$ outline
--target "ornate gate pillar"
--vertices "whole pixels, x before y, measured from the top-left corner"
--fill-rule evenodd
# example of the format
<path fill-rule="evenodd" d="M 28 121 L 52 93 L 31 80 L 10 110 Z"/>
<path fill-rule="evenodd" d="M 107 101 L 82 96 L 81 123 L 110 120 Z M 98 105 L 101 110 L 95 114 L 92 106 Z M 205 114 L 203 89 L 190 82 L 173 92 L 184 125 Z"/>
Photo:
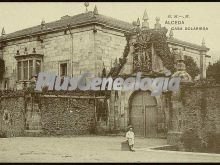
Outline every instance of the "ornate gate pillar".
<path fill-rule="evenodd" d="M 179 143 L 182 135 L 182 130 L 184 121 L 183 120 L 183 114 L 184 108 L 182 102 L 181 94 L 184 89 L 184 88 L 193 83 L 191 76 L 186 72 L 183 55 L 181 51 L 179 52 L 175 52 L 175 55 L 174 53 L 177 62 L 176 67 L 177 71 L 171 76 L 174 77 L 180 77 L 181 79 L 180 87 L 179 91 L 175 92 L 172 92 L 171 96 L 171 100 L 170 115 L 169 114 L 170 119 L 170 123 L 168 132 L 168 136 L 167 138 L 168 144 L 172 144 L 173 145 Z"/>

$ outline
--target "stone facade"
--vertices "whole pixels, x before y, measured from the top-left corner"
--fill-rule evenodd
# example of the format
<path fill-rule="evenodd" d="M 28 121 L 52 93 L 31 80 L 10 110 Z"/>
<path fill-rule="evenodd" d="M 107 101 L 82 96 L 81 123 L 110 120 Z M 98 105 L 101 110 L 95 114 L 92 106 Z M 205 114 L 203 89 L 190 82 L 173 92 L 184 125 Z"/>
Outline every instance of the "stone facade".
<path fill-rule="evenodd" d="M 94 35 L 95 39 L 94 40 L 95 53 L 94 53 L 96 57 L 95 59 L 96 73 L 99 73 L 100 76 L 103 67 L 105 67 L 107 72 L 109 72 L 111 67 L 113 66 L 113 62 L 114 63 L 116 58 L 120 58 L 123 53 L 126 44 L 126 40 L 124 34 L 125 33 L 114 31 L 112 30 L 99 27 L 97 27 L 97 31 Z"/>
<path fill-rule="evenodd" d="M 51 34 L 47 34 L 43 36 L 43 42 L 37 41 L 37 37 L 32 39 L 26 39 L 17 41 L 9 42 L 8 43 L 7 47 L 4 48 L 3 52 L 3 58 L 6 62 L 5 63 L 7 70 L 4 78 L 8 80 L 8 89 L 18 89 L 22 82 L 23 81 L 17 81 L 17 60 L 15 59 L 16 53 L 19 49 L 19 53 L 22 54 L 27 47 L 27 53 L 32 53 L 34 47 L 38 54 L 42 54 L 43 56 L 41 71 L 52 73 L 60 75 L 60 71 L 59 66 L 62 63 L 67 63 L 67 75 L 72 76 L 80 75 L 83 72 L 89 71 L 97 75 L 100 75 L 104 65 L 108 71 L 113 64 L 114 60 L 119 57 L 123 52 L 126 41 L 123 33 L 115 32 L 111 30 L 100 28 L 102 27 L 97 27 L 97 30 L 94 34 L 93 30 L 93 26 L 89 26 L 89 27 L 71 30 L 72 36 L 68 31 L 66 35 L 62 32 Z M 2 89 L 4 85 L 2 81 Z M 72 61 L 73 65 L 70 65 Z"/>

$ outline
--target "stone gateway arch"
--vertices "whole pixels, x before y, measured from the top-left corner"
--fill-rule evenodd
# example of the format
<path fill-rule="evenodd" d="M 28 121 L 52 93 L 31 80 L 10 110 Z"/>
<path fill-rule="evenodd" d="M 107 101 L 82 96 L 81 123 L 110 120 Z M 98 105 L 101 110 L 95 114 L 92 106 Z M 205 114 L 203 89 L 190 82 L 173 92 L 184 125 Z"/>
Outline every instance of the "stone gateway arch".
<path fill-rule="evenodd" d="M 145 91 L 140 91 L 138 92 L 134 92 L 131 96 L 129 100 L 130 100 L 129 114 L 130 118 L 130 123 L 133 127 L 136 134 L 136 136 L 149 137 L 156 137 L 157 135 L 157 102 L 154 96 L 151 96 L 149 92 Z"/>

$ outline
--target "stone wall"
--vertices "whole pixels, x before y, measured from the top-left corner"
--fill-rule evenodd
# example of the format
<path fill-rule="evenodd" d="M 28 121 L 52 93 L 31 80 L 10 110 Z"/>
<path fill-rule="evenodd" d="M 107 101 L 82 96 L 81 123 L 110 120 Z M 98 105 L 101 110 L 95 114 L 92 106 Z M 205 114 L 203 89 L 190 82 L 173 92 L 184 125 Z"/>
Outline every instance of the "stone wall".
<path fill-rule="evenodd" d="M 183 97 L 183 103 L 184 109 L 182 117 L 183 117 L 183 130 L 189 129 L 190 128 L 194 128 L 200 130 L 198 135 L 202 136 L 206 132 L 213 132 L 220 133 L 220 86 L 207 86 L 203 87 L 195 87 L 187 88 L 184 90 Z"/>
<path fill-rule="evenodd" d="M 49 95 L 35 95 L 34 97 L 30 95 L 16 96 L 0 96 L 0 134 L 2 137 L 21 136 L 34 136 L 67 135 L 72 135 L 91 134 L 96 133 L 96 121 L 97 115 L 96 110 L 98 101 L 91 97 L 85 98 L 66 96 L 63 95 L 58 97 Z M 27 120 L 29 126 L 32 122 L 28 121 L 31 120 L 36 124 L 36 112 L 40 112 L 40 121 L 38 129 L 33 128 L 33 124 L 31 128 L 25 124 Z M 33 112 L 34 116 L 30 116 Z M 33 109 L 30 108 L 33 107 Z"/>
<path fill-rule="evenodd" d="M 41 100 L 42 110 L 41 108 L 42 117 L 41 122 L 42 120 L 42 129 L 45 134 L 54 135 L 59 135 L 57 134 L 66 135 L 70 135 L 89 134 L 94 133 L 95 129 L 95 111 L 94 100 L 78 99 L 58 98 L 54 98 L 46 97 Z"/>
<path fill-rule="evenodd" d="M 188 85 L 181 86 L 181 93 L 174 93 L 172 97 L 172 125 L 169 131 L 168 138 L 168 144 L 176 144 L 181 142 L 181 138 L 184 133 L 188 131 L 193 130 L 198 137 L 205 146 L 208 142 L 208 136 L 212 134 L 216 135 L 220 133 L 220 99 L 219 101 L 220 95 L 220 85 L 214 85 L 205 84 L 201 85 L 196 85 L 192 86 Z"/>
<path fill-rule="evenodd" d="M 5 136 L 10 137 L 15 136 L 19 136 L 23 135 L 25 127 L 24 112 L 25 114 L 24 98 L 21 96 L 17 96 L 19 97 L 10 97 L 0 98 L 0 130 L 1 134 L 5 134 Z"/>

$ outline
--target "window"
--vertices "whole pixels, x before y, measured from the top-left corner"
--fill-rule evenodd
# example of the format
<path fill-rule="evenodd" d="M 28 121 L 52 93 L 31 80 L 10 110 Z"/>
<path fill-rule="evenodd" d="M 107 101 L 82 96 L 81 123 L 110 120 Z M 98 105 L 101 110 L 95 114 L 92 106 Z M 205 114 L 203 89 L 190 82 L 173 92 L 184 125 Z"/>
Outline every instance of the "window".
<path fill-rule="evenodd" d="M 31 78 L 33 73 L 33 60 L 29 60 L 29 78 Z"/>
<path fill-rule="evenodd" d="M 21 80 L 21 70 L 22 72 L 21 68 L 22 70 L 21 63 L 21 62 L 18 62 L 18 80 Z"/>
<path fill-rule="evenodd" d="M 63 63 L 61 64 L 60 65 L 60 76 L 67 76 L 67 63 Z"/>
<path fill-rule="evenodd" d="M 17 61 L 17 80 L 20 81 L 30 81 L 32 77 L 33 76 L 34 76 L 40 72 L 41 72 L 43 57 L 45 55 L 36 53 L 36 49 L 34 48 L 33 47 L 33 52 L 29 54 L 27 52 L 27 48 L 25 48 L 26 53 L 22 54 L 19 53 L 19 51 L 18 49 L 16 56 L 15 54 L 15 58 Z"/>
<path fill-rule="evenodd" d="M 18 76 L 18 80 L 29 80 L 31 79 L 33 75 L 38 74 L 41 70 L 41 60 L 36 60 L 30 59 L 32 60 L 28 60 L 18 61 L 17 66 Z"/>
<path fill-rule="evenodd" d="M 23 70 L 24 76 L 24 80 L 28 80 L 28 61 L 24 61 L 23 64 Z"/>

